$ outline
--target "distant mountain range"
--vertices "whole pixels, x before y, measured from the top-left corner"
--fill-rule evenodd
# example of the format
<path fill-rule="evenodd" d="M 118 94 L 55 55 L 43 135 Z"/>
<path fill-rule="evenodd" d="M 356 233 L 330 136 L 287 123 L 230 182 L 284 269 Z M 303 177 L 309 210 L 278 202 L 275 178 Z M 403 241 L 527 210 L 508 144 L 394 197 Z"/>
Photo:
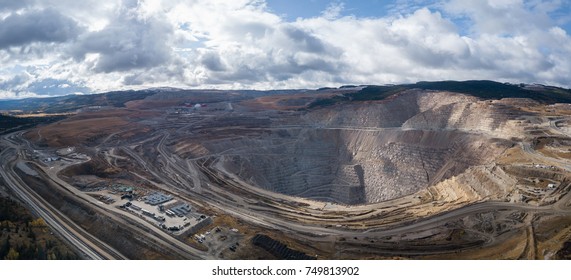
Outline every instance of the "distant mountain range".
<path fill-rule="evenodd" d="M 32 98 L 16 100 L 8 100 L 0 101 L 0 111 L 12 111 L 17 110 L 25 113 L 38 112 L 49 114 L 71 112 L 84 108 L 92 106 L 124 107 L 126 102 L 145 99 L 164 100 L 171 98 L 183 98 L 187 97 L 199 98 L 201 102 L 235 101 L 254 98 L 267 95 L 285 94 L 302 92 L 309 93 L 313 92 L 320 93 L 330 90 L 337 90 L 332 88 L 323 88 L 316 90 L 276 90 L 266 91 L 244 90 L 188 90 L 172 88 L 155 88 L 137 91 L 117 91 L 99 94 L 87 95 L 73 95 L 45 98 Z M 318 100 L 310 105 L 310 107 L 331 105 L 340 102 L 354 101 L 381 100 L 402 91 L 416 88 L 426 90 L 448 91 L 467 94 L 486 99 L 517 98 L 529 98 L 544 103 L 571 103 L 571 90 L 552 86 L 502 83 L 491 81 L 439 81 L 437 82 L 419 82 L 414 84 L 392 85 L 367 85 L 356 91 Z M 354 88 L 357 86 L 344 86 L 340 88 Z"/>

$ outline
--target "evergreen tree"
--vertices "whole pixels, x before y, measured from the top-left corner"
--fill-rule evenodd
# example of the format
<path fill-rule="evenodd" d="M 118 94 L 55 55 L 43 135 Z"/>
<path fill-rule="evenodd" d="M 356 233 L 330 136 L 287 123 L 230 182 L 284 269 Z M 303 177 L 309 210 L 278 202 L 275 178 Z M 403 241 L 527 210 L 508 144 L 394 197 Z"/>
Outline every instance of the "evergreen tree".
<path fill-rule="evenodd" d="M 10 242 L 9 244 L 10 238 L 9 234 L 8 236 L 0 247 L 0 259 L 4 259 L 7 255 L 9 251 L 10 247 Z"/>
<path fill-rule="evenodd" d="M 47 254 L 45 248 L 41 245 L 40 244 L 37 248 L 36 260 L 37 259 L 42 260 L 46 260 L 47 258 Z"/>
<path fill-rule="evenodd" d="M 29 230 L 28 234 L 28 238 L 32 239 L 32 242 L 35 242 L 36 240 L 36 236 L 33 230 Z"/>

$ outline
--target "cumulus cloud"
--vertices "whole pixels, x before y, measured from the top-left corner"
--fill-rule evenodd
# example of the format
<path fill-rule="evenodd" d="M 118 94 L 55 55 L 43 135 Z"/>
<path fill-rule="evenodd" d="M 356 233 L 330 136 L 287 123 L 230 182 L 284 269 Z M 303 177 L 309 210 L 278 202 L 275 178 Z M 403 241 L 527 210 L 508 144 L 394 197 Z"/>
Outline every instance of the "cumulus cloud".
<path fill-rule="evenodd" d="M 472 1 L 468 3 L 464 1 L 451 0 L 444 3 L 443 8 L 453 16 L 464 20 L 469 27 L 467 31 L 470 41 L 470 48 L 475 57 L 468 66 L 489 70 L 497 78 L 517 81 L 549 83 L 566 86 L 570 86 L 569 82 L 562 82 L 564 73 L 568 73 L 569 59 L 562 58 L 562 53 L 571 54 L 569 49 L 560 44 L 571 39 L 562 28 L 556 26 L 560 19 L 551 15 L 562 6 L 561 1 L 525 1 L 521 0 L 483 1 Z"/>
<path fill-rule="evenodd" d="M 20 73 L 10 78 L 6 78 L 5 75 L 0 74 L 0 98 L 20 98 L 40 96 L 55 96 L 71 94 L 83 94 L 92 92 L 89 88 L 85 86 L 66 75 L 60 75 L 63 73 L 53 73 L 49 67 L 27 67 Z"/>
<path fill-rule="evenodd" d="M 445 10 L 453 14 L 467 17 L 470 21 L 471 31 L 478 33 L 501 34 L 524 34 L 535 31 L 537 27 L 545 29 L 551 27 L 555 22 L 550 13 L 555 11 L 561 5 L 561 1 L 538 1 L 506 0 L 494 1 L 490 0 L 476 1 L 469 2 L 456 0 L 450 0 L 442 6 Z"/>
<path fill-rule="evenodd" d="M 0 11 L 4 11 L 6 10 L 10 11 L 19 9 L 27 7 L 35 1 L 33 0 L 21 0 L 17 1 L 11 0 L 0 0 Z"/>
<path fill-rule="evenodd" d="M 342 2 L 333 2 L 322 12 L 322 16 L 327 19 L 332 20 L 338 18 L 343 10 L 344 10 L 345 4 Z"/>
<path fill-rule="evenodd" d="M 161 86 L 205 88 L 314 88 L 347 84 L 374 84 L 415 82 L 421 80 L 446 80 L 487 79 L 515 82 L 541 83 L 571 86 L 571 37 L 564 24 L 569 22 L 563 1 L 507 0 L 462 1 L 458 0 L 393 0 L 387 7 L 388 14 L 375 17 L 343 16 L 354 11 L 352 2 L 334 1 L 320 13 L 312 17 L 289 20 L 274 13 L 264 0 L 201 0 L 191 1 L 175 0 L 149 1 L 145 0 L 81 1 L 66 0 L 24 1 L 0 1 L 0 62 L 4 67 L 0 72 L 0 90 L 20 92 L 32 90 L 42 95 L 63 93 L 63 88 L 98 91 Z"/>
<path fill-rule="evenodd" d="M 29 84 L 26 91 L 37 93 L 36 94 L 44 96 L 56 96 L 72 94 L 78 94 L 89 93 L 90 89 L 84 86 L 74 84 L 66 80 L 59 80 L 50 78 L 46 78 L 48 79 L 36 80 Z"/>
<path fill-rule="evenodd" d="M 313 53 L 323 53 L 325 50 L 324 43 L 313 35 L 301 29 L 285 25 L 282 31 L 287 37 L 294 47 L 300 51 L 304 52 Z"/>
<path fill-rule="evenodd" d="M 219 54 L 215 52 L 207 52 L 202 55 L 201 54 L 200 60 L 201 64 L 205 66 L 208 70 L 216 72 L 223 71 L 227 69 Z"/>
<path fill-rule="evenodd" d="M 4 19 L 0 21 L 0 49 L 16 46 L 20 46 L 36 42 L 65 42 L 76 37 L 80 33 L 81 29 L 74 20 L 61 14 L 55 10 L 51 9 L 33 10 L 21 14 L 13 13 Z"/>
<path fill-rule="evenodd" d="M 0 80 L 0 90 L 8 91 L 9 90 L 13 90 L 20 91 L 24 90 L 26 85 L 31 79 L 30 75 L 28 73 L 24 72 L 24 73 L 19 74 L 12 77 L 4 81 Z"/>
<path fill-rule="evenodd" d="M 97 72 L 105 72 L 126 71 L 134 69 L 149 68 L 157 66 L 167 62 L 171 54 L 171 47 L 167 44 L 169 40 L 169 36 L 173 32 L 170 26 L 157 17 L 142 17 L 139 13 L 139 4 L 137 1 L 129 0 L 124 2 L 119 12 L 103 30 L 88 33 L 79 38 L 78 44 L 74 47 L 73 52 L 74 57 L 79 61 L 85 61 L 85 54 L 92 53 L 98 54 L 99 56 L 92 69 Z"/>

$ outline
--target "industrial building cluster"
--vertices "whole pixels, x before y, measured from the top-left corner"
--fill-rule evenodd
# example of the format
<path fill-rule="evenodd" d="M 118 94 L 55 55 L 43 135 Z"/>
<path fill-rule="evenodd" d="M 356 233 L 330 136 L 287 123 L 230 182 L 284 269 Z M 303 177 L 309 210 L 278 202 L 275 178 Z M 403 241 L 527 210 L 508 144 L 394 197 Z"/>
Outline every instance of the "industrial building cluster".
<path fill-rule="evenodd" d="M 119 207 L 138 215 L 143 218 L 155 223 L 160 228 L 174 234 L 180 234 L 187 231 L 195 232 L 210 223 L 211 219 L 205 215 L 198 213 L 192 212 L 192 207 L 187 203 L 176 201 L 172 195 L 168 195 L 161 192 L 155 192 L 133 201 L 133 197 L 129 195 L 122 195 L 121 198 L 130 200 Z"/>

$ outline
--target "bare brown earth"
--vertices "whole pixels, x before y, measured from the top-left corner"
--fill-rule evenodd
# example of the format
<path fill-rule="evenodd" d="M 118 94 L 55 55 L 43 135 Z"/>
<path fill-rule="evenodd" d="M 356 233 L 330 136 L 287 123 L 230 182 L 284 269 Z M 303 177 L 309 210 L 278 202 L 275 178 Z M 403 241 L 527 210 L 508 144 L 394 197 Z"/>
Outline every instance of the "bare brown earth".
<path fill-rule="evenodd" d="M 78 143 L 84 143 L 88 145 L 97 143 L 103 140 L 105 136 L 121 132 L 118 137 L 128 138 L 149 131 L 146 127 L 138 122 L 138 121 L 156 116 L 156 113 L 151 112 L 128 110 L 110 110 L 103 113 L 99 112 L 91 112 L 75 116 L 64 121 L 51 124 L 45 127 L 41 126 L 27 132 L 26 136 L 32 141 L 52 147 L 65 147 L 74 146 Z"/>
<path fill-rule="evenodd" d="M 197 234 L 222 229 L 200 245 L 194 235 L 172 237 L 198 250 L 193 256 L 197 258 L 266 259 L 275 256 L 250 242 L 256 234 L 263 234 L 286 245 L 290 249 L 321 259 L 553 259 L 566 257 L 571 236 L 571 210 L 569 205 L 571 182 L 571 134 L 567 127 L 569 107 L 560 105 L 546 105 L 526 99 L 483 100 L 472 96 L 449 92 L 408 90 L 381 101 L 342 102 L 326 106 L 308 107 L 313 102 L 354 89 L 267 96 L 249 100 L 219 101 L 212 91 L 213 100 L 173 95 L 172 99 L 153 97 L 128 103 L 126 108 L 83 113 L 63 121 L 33 129 L 24 134 L 24 139 L 31 142 L 26 152 L 40 154 L 26 158 L 49 170 L 52 165 L 62 169 L 58 176 L 82 192 L 101 186 L 102 192 L 111 192 L 109 185 L 119 182 L 136 186 L 141 195 L 155 191 L 168 193 L 189 204 L 199 212 L 214 216 L 213 223 Z M 66 204 L 66 213 L 131 258 L 185 258 L 173 249 L 163 249 L 144 235 L 133 241 L 128 229 L 111 238 L 107 231 L 115 218 L 106 215 L 104 210 L 93 211 L 85 220 L 79 218 L 94 202 L 74 200 L 81 212 L 75 212 L 73 204 Z M 69 146 L 90 158 L 79 163 L 41 163 L 42 158 Z M 192 108 L 185 103 L 205 102 L 208 107 Z M 61 197 L 74 196 L 60 188 L 52 187 Z M 233 252 L 228 246 L 240 242 Z M 97 220 L 97 228 L 86 225 Z M 144 223 L 141 228 L 156 226 Z"/>

